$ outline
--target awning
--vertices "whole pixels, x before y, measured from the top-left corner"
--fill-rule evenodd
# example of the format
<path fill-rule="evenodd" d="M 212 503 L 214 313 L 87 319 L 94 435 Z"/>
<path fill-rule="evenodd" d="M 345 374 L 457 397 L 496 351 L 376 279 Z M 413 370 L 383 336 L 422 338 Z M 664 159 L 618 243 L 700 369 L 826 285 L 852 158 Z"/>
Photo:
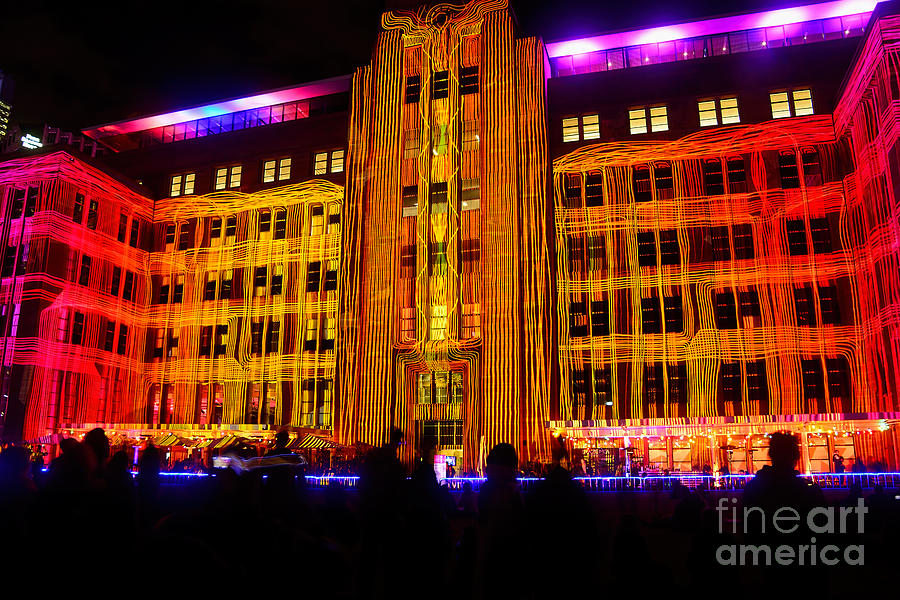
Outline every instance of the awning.
<path fill-rule="evenodd" d="M 155 438 L 151 441 L 154 446 L 161 447 L 169 447 L 181 444 L 181 438 L 176 435 L 172 433 L 166 433 L 162 435 Z"/>
<path fill-rule="evenodd" d="M 301 439 L 296 439 L 288 445 L 288 448 L 295 449 L 328 449 L 338 447 L 338 444 L 336 444 L 327 439 L 312 435 L 308 435 Z"/>
<path fill-rule="evenodd" d="M 46 435 L 35 438 L 27 441 L 28 444 L 58 444 L 60 440 L 66 437 L 58 433 Z"/>
<path fill-rule="evenodd" d="M 243 442 L 243 439 L 241 437 L 233 435 L 228 435 L 215 441 L 211 446 L 211 448 L 221 450 L 238 444 Z"/>

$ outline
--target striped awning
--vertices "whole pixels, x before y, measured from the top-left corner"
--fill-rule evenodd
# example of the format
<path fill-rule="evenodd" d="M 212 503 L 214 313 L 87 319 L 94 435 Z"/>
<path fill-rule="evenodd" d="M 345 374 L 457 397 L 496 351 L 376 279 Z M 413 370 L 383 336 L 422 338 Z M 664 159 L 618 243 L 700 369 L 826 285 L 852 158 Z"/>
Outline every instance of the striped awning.
<path fill-rule="evenodd" d="M 212 448 L 221 450 L 238 444 L 244 440 L 241 437 L 233 435 L 228 435 L 215 441 L 215 443 L 210 445 Z"/>
<path fill-rule="evenodd" d="M 294 449 L 329 449 L 338 447 L 338 445 L 324 438 L 312 435 L 308 435 L 301 439 L 294 440 L 288 447 Z"/>
<path fill-rule="evenodd" d="M 153 445 L 159 447 L 169 447 L 181 444 L 181 438 L 173 433 L 165 433 L 164 435 L 158 436 L 152 440 Z"/>

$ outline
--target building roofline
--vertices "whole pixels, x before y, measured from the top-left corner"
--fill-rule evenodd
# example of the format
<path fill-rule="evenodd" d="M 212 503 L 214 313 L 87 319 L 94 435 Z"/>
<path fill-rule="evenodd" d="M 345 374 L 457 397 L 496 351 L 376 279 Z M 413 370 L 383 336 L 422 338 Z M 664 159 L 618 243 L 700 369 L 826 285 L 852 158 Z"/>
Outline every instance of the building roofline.
<path fill-rule="evenodd" d="M 168 125 L 273 105 L 341 93 L 349 90 L 352 78 L 351 74 L 339 76 L 298 85 L 289 86 L 252 95 L 232 98 L 212 103 L 164 113 L 93 126 L 82 129 L 82 133 L 96 140 L 113 136 L 138 132 Z"/>
<path fill-rule="evenodd" d="M 791 24 L 814 20 L 871 12 L 881 0 L 834 0 L 826 2 L 708 19 L 633 30 L 629 30 L 574 39 L 546 42 L 547 53 L 551 58 L 581 54 L 590 52 L 648 44 L 767 27 Z"/>

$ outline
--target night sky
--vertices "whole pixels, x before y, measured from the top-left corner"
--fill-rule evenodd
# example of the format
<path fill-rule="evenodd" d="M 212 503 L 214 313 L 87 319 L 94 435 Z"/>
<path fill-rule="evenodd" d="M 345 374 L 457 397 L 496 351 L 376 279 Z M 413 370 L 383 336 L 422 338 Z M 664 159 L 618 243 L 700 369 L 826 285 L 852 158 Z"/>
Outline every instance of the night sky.
<path fill-rule="evenodd" d="M 39 135 L 44 122 L 68 130 L 206 103 L 212 101 L 343 74 L 368 61 L 385 1 L 302 0 L 298 1 L 166 0 L 121 2 L 111 11 L 106 3 L 77 3 L 42 0 L 15 0 L 5 4 L 0 15 L 0 69 L 17 79 L 12 120 Z M 705 0 L 635 2 L 575 0 L 536 1 L 510 0 L 523 33 L 550 40 L 732 13 L 803 4 L 802 0 L 763 0 L 732 2 Z"/>

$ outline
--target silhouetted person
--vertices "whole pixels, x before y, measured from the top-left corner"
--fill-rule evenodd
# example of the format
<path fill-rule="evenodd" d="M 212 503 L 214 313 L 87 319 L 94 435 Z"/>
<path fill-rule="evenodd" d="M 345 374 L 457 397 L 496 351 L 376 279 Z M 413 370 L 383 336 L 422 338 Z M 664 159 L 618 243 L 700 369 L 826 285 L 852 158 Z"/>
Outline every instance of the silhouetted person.
<path fill-rule="evenodd" d="M 102 428 L 96 428 L 89 431 L 83 438 L 83 443 L 90 452 L 89 456 L 92 463 L 92 476 L 98 479 L 103 479 L 105 474 L 106 464 L 109 458 L 110 452 L 110 446 L 108 438 Z"/>
<path fill-rule="evenodd" d="M 276 456 L 288 454 L 292 452 L 287 448 L 289 441 L 288 431 L 282 430 L 275 435 L 275 446 L 268 451 L 265 456 Z"/>
<path fill-rule="evenodd" d="M 845 472 L 845 468 L 843 463 L 844 459 L 836 450 L 832 455 L 833 471 L 835 473 L 841 473 Z"/>

